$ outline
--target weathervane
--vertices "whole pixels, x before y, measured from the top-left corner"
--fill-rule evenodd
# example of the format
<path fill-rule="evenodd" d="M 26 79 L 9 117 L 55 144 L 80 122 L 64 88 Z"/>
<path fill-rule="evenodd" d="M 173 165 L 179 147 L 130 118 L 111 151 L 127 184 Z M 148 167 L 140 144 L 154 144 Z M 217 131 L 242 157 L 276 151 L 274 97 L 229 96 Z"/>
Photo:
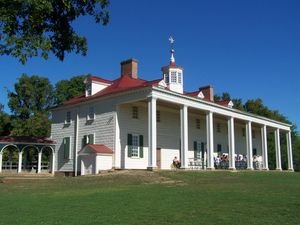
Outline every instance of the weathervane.
<path fill-rule="evenodd" d="M 173 37 L 171 35 L 169 38 L 169 41 L 171 45 L 171 51 L 170 49 L 171 56 L 170 61 L 171 63 L 175 63 L 174 53 L 175 51 L 173 47 L 174 47 L 174 43 L 175 41 Z"/>
<path fill-rule="evenodd" d="M 169 41 L 171 44 L 171 49 L 173 49 L 173 45 L 175 41 L 173 37 L 171 36 L 169 37 Z"/>

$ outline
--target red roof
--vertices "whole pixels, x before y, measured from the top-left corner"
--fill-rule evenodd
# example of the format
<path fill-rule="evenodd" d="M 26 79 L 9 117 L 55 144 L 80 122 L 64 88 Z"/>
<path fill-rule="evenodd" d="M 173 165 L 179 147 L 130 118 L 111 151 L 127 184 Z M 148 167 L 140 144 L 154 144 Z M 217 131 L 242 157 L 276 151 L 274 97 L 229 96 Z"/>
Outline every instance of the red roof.
<path fill-rule="evenodd" d="M 224 106 L 228 106 L 231 101 L 232 100 L 222 100 L 224 101 L 215 102 L 218 104 Z"/>
<path fill-rule="evenodd" d="M 100 82 L 103 83 L 112 84 L 113 82 L 109 80 L 104 79 L 99 77 L 93 76 L 89 76 L 87 79 L 87 80 Z"/>
<path fill-rule="evenodd" d="M 113 154 L 113 151 L 111 149 L 104 145 L 100 144 L 90 144 L 86 146 L 86 147 L 90 148 L 93 152 L 97 153 L 112 154 Z"/>
<path fill-rule="evenodd" d="M 57 143 L 53 140 L 49 138 L 45 137 L 41 137 L 23 136 L 0 136 L 0 143 L 25 143 L 42 144 L 55 144 Z"/>
<path fill-rule="evenodd" d="M 191 97 L 197 97 L 200 92 L 200 89 L 199 91 L 190 92 L 186 92 L 183 94 Z M 204 98 L 201 100 L 209 101 L 210 102 L 214 102 L 212 101 L 208 98 L 208 97 L 204 95 Z"/>
<path fill-rule="evenodd" d="M 197 97 L 200 91 L 196 91 L 192 92 L 185 92 L 184 94 L 191 97 Z"/>
<path fill-rule="evenodd" d="M 113 81 L 111 81 L 112 84 L 99 92 L 91 96 L 86 97 L 85 94 L 75 97 L 69 100 L 64 102 L 62 105 L 71 105 L 86 101 L 87 101 L 100 97 L 108 95 L 122 92 L 127 91 L 133 89 L 141 88 L 149 86 L 158 85 L 158 83 L 162 80 L 160 79 L 151 81 L 147 81 L 140 79 L 134 79 L 129 76 L 124 75 L 117 79 Z"/>

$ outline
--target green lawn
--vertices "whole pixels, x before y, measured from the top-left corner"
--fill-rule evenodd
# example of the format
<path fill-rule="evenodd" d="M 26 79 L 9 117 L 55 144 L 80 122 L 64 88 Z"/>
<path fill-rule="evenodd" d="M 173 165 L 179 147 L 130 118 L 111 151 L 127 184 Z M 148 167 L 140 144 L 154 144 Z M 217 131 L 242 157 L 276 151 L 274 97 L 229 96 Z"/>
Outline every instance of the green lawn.
<path fill-rule="evenodd" d="M 180 224 L 190 225 L 195 224 L 243 224 L 296 224 L 300 224 L 300 173 L 256 172 L 210 172 L 166 171 L 158 172 L 136 171 L 122 171 L 93 177 L 61 177 L 42 179 L 11 179 L 0 177 L 0 224 L 11 225 L 20 224 L 25 225 L 52 224 L 103 224 L 107 225 L 114 224 L 137 224 L 141 225 Z"/>

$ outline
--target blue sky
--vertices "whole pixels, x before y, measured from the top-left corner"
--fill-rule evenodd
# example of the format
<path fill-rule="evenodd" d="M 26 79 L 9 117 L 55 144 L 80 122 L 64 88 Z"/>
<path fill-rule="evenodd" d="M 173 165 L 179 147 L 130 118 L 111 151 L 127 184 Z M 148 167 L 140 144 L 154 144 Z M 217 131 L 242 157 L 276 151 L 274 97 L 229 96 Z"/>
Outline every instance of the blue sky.
<path fill-rule="evenodd" d="M 48 77 L 53 84 L 62 79 L 68 79 L 76 75 L 91 73 L 107 79 L 116 79 L 120 73 L 120 62 L 131 57 L 138 59 L 139 63 L 139 75 L 144 79 L 155 79 L 161 77 L 160 68 L 169 62 L 169 47 L 168 38 L 171 34 L 175 39 L 175 53 L 176 63 L 184 67 L 184 80 L 185 90 L 191 91 L 205 85 L 210 84 L 214 86 L 215 93 L 229 92 L 233 98 L 241 98 L 245 101 L 248 99 L 261 98 L 269 108 L 278 110 L 286 116 L 300 128 L 299 106 L 300 102 L 300 1 L 294 0 L 204 0 L 191 0 L 187 1 L 173 0 L 128 0 L 124 1 L 112 0 L 109 10 L 111 15 L 110 23 L 105 27 L 94 24 L 92 18 L 82 18 L 74 24 L 76 30 L 88 38 L 88 53 L 86 57 L 79 55 L 69 54 L 62 63 L 52 55 L 47 61 L 39 58 L 31 59 L 24 67 L 14 57 L 0 56 L 0 103 L 5 104 L 5 110 L 8 111 L 6 88 L 13 91 L 13 86 L 22 72 L 31 75 L 36 74 L 41 76 Z"/>

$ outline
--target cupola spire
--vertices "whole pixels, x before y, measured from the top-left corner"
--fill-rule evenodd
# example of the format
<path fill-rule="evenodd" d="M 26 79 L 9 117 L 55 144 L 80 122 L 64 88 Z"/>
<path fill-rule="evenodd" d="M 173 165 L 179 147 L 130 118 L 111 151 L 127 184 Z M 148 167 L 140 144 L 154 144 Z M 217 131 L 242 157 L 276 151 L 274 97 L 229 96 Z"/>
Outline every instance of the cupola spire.
<path fill-rule="evenodd" d="M 168 39 L 171 45 L 170 48 L 171 57 L 170 60 L 169 65 L 162 67 L 163 77 L 165 83 L 168 89 L 175 92 L 183 94 L 183 68 L 179 66 L 177 66 L 175 62 L 174 51 L 175 53 L 174 47 L 174 43 L 175 41 L 173 37 L 171 35 Z"/>
<path fill-rule="evenodd" d="M 174 43 L 175 41 L 173 37 L 171 35 L 169 38 L 169 41 L 171 45 L 170 54 L 171 52 L 170 64 L 175 64 L 175 59 L 174 54 L 175 52 L 174 47 Z"/>

